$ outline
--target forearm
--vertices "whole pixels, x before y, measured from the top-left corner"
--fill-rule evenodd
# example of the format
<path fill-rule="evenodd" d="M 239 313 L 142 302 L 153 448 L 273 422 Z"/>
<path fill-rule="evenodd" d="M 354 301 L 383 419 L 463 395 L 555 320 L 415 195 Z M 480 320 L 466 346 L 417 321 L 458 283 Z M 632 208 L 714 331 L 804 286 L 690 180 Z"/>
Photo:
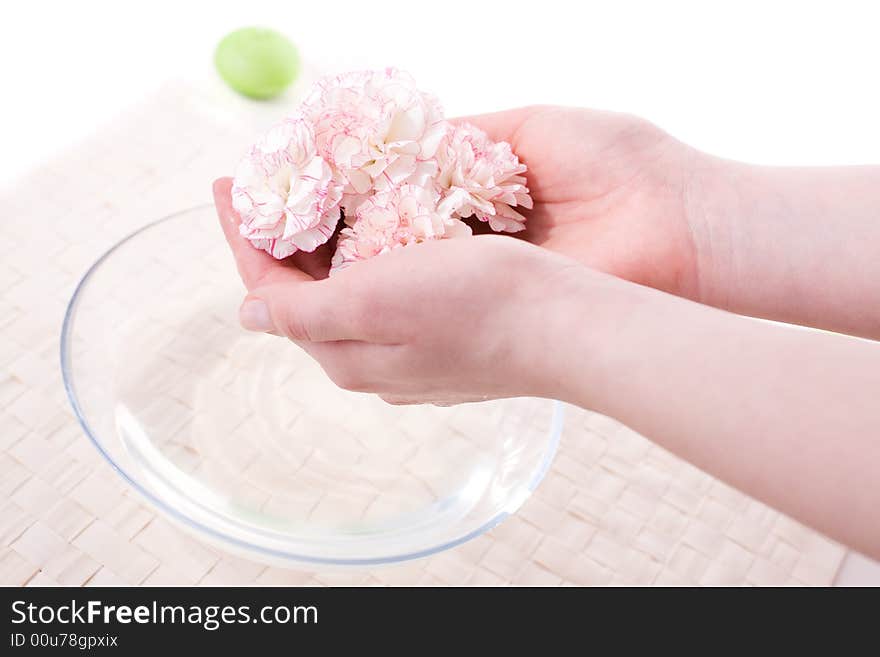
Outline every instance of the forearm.
<path fill-rule="evenodd" d="M 798 168 L 762 167 L 695 156 L 685 198 L 696 251 L 700 301 L 739 313 L 811 326 L 867 337 L 880 338 L 880 167 Z"/>
<path fill-rule="evenodd" d="M 577 308 L 582 326 L 566 357 L 559 361 L 562 398 L 616 418 L 666 448 L 734 486 L 868 554 L 880 554 L 880 344 L 854 338 L 765 323 L 720 311 L 637 286 L 613 281 L 598 295 L 594 285 Z"/>

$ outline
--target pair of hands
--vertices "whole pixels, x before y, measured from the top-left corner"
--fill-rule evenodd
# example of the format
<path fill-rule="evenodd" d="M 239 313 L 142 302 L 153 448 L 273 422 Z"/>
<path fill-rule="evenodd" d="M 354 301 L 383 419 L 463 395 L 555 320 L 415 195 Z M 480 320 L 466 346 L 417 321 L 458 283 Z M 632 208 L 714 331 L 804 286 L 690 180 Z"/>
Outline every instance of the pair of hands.
<path fill-rule="evenodd" d="M 471 118 L 495 140 L 507 140 L 526 165 L 535 206 L 520 237 L 488 235 L 423 244 L 357 263 L 328 279 L 329 253 L 299 254 L 279 263 L 238 235 L 238 219 L 230 204 L 230 179 L 216 181 L 215 196 L 221 221 L 248 291 L 241 315 L 244 327 L 287 336 L 312 354 L 340 387 L 377 393 L 393 403 L 448 403 L 517 395 L 556 397 L 609 415 L 712 474 L 861 551 L 880 558 L 880 505 L 877 391 L 880 387 L 880 343 L 840 334 L 880 339 L 878 221 L 880 167 L 818 168 L 755 167 L 702 155 L 636 118 L 584 110 L 531 108 Z M 786 325 L 762 323 L 711 308 L 830 329 L 838 333 L 793 330 Z"/>
<path fill-rule="evenodd" d="M 684 296 L 696 296 L 696 259 L 691 227 L 684 202 L 688 161 L 693 152 L 652 125 L 625 115 L 555 107 L 533 107 L 468 118 L 495 139 L 508 141 L 528 167 L 527 177 L 535 204 L 522 238 L 483 234 L 472 239 L 442 241 L 396 251 L 346 269 L 328 279 L 329 248 L 279 261 L 253 247 L 238 234 L 238 217 L 231 206 L 229 177 L 215 181 L 214 192 L 218 214 L 248 293 L 240 312 L 244 328 L 285 336 L 308 351 L 340 387 L 379 394 L 390 403 L 450 403 L 519 395 L 567 398 L 562 381 L 565 331 L 584 319 L 579 300 L 593 288 L 614 284 L 603 272 Z"/>

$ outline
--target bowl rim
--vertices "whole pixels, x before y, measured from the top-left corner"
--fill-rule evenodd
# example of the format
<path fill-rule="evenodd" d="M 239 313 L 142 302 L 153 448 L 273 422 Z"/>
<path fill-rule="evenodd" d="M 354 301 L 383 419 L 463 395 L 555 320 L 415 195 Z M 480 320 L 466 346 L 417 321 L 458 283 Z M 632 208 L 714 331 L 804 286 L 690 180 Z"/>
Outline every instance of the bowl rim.
<path fill-rule="evenodd" d="M 516 511 L 531 495 L 546 475 L 557 451 L 563 426 L 564 408 L 562 402 L 554 399 L 549 439 L 541 463 L 527 486 L 528 494 L 522 496 L 516 507 L 503 510 L 474 530 L 429 548 L 387 556 L 356 558 L 323 557 L 314 555 L 305 555 L 268 547 L 227 534 L 190 517 L 151 492 L 128 473 L 106 450 L 90 425 L 80 404 L 73 379 L 71 359 L 71 340 L 78 303 L 92 276 L 117 249 L 140 234 L 162 223 L 190 213 L 210 209 L 213 204 L 205 203 L 188 207 L 151 221 L 123 237 L 109 248 L 87 269 L 78 282 L 66 307 L 60 335 L 60 365 L 64 388 L 78 423 L 94 447 L 127 484 L 155 508 L 197 535 L 204 535 L 207 540 L 247 554 L 253 554 L 275 561 L 332 566 L 374 566 L 392 564 L 426 557 L 452 548 L 488 532 Z"/>

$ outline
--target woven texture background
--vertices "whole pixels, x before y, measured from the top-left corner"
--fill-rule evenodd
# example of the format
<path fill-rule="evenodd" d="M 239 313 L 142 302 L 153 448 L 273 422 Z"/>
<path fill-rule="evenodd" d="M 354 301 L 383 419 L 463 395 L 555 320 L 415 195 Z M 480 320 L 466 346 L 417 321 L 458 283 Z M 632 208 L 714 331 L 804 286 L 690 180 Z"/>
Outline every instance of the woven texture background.
<path fill-rule="evenodd" d="M 215 585 L 272 584 L 715 584 L 724 585 L 831 584 L 845 552 L 842 547 L 708 476 L 605 417 L 569 407 L 560 451 L 547 478 L 519 513 L 488 534 L 431 558 L 373 570 L 287 570 L 230 556 L 187 535 L 143 503 L 101 459 L 75 421 L 64 392 L 58 363 L 59 335 L 65 306 L 81 274 L 112 244 L 151 219 L 210 200 L 210 181 L 229 172 L 245 145 L 280 108 L 230 99 L 222 90 L 172 83 L 79 147 L 3 190 L 0 226 L 0 585 L 210 584 Z"/>

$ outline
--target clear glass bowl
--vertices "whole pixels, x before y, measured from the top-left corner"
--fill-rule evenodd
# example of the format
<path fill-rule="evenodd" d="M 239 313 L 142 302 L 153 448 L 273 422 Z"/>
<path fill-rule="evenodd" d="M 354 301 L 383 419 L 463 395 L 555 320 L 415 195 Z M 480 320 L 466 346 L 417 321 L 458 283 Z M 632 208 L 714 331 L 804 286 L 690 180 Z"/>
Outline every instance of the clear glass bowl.
<path fill-rule="evenodd" d="M 244 332 L 237 324 L 237 310 L 244 291 L 210 205 L 180 212 L 147 225 L 116 245 L 90 268 L 76 289 L 65 318 L 60 349 L 65 386 L 78 419 L 95 446 L 128 483 L 161 511 L 207 540 L 254 558 L 275 563 L 376 564 L 426 556 L 480 535 L 514 512 L 541 480 L 555 452 L 562 426 L 562 405 L 555 401 L 523 398 L 441 408 L 433 406 L 391 406 L 372 395 L 339 390 L 305 353 L 281 338 Z"/>

